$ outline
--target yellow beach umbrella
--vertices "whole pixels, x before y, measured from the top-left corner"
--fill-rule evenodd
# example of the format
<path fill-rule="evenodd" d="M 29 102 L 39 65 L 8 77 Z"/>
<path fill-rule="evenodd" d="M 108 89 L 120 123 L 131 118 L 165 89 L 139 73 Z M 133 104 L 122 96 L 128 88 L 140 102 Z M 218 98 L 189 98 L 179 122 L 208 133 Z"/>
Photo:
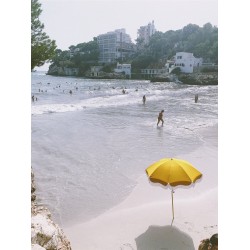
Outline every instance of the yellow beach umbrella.
<path fill-rule="evenodd" d="M 165 158 L 156 162 L 149 166 L 146 170 L 146 172 L 151 182 L 158 183 L 160 183 L 165 186 L 169 185 L 173 187 L 177 186 L 178 185 L 185 185 L 185 186 L 189 185 L 193 183 L 198 179 L 201 178 L 202 174 L 193 166 L 188 162 L 184 160 L 172 158 Z M 173 218 L 172 222 L 173 224 L 174 217 L 173 194 L 174 192 L 172 188 L 172 210 Z"/>

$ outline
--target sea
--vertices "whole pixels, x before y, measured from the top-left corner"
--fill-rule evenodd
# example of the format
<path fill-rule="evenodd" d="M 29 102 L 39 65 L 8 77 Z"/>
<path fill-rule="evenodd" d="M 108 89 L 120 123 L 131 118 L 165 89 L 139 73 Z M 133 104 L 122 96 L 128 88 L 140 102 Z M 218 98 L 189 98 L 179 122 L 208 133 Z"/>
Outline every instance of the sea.
<path fill-rule="evenodd" d="M 218 86 L 206 86 L 188 85 L 170 82 L 160 83 L 147 80 L 109 80 L 68 77 L 50 76 L 43 72 L 36 71 L 31 73 L 31 98 L 31 123 L 31 164 L 35 175 L 37 199 L 39 203 L 49 208 L 55 221 L 61 226 L 65 227 L 92 219 L 118 204 L 126 198 L 137 184 L 137 179 L 143 175 L 147 178 L 145 170 L 148 166 L 160 159 L 174 157 L 192 152 L 204 144 L 204 139 L 199 129 L 212 127 L 218 124 Z M 157 126 L 157 118 L 160 110 L 164 110 L 164 126 Z M 146 103 L 141 102 L 144 94 L 146 98 Z M 198 94 L 198 102 L 195 103 L 195 94 Z"/>

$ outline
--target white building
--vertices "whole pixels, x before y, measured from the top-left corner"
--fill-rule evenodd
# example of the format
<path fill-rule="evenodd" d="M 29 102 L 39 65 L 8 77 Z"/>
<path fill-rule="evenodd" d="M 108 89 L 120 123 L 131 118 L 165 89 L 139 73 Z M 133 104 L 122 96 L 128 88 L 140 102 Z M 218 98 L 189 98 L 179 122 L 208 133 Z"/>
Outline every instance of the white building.
<path fill-rule="evenodd" d="M 153 68 L 141 69 L 141 74 L 144 78 L 149 79 L 153 77 L 156 77 L 160 75 L 165 74 L 168 72 L 168 68 L 164 67 L 165 68 Z"/>
<path fill-rule="evenodd" d="M 140 26 L 140 27 L 137 32 L 137 39 L 140 39 L 144 45 L 149 43 L 149 41 L 150 37 L 154 34 L 156 30 L 154 25 L 154 21 L 151 22 L 153 23 L 148 23 L 148 25 L 144 26 Z"/>
<path fill-rule="evenodd" d="M 193 71 L 194 67 L 198 67 L 202 65 L 202 58 L 195 58 L 193 55 L 193 53 L 183 52 L 177 52 L 175 56 L 175 60 L 174 66 L 176 67 L 172 67 L 171 70 L 171 72 L 174 68 L 179 67 L 182 73 L 193 73 Z"/>
<path fill-rule="evenodd" d="M 114 70 L 114 72 L 119 73 L 124 73 L 125 75 L 126 76 L 130 78 L 131 78 L 131 64 L 121 64 L 117 63 L 117 66 Z"/>
<path fill-rule="evenodd" d="M 91 66 L 90 72 L 91 76 L 97 77 L 98 75 L 99 77 L 100 71 L 101 71 L 103 67 L 101 66 Z"/>
<path fill-rule="evenodd" d="M 115 62 L 119 60 L 123 61 L 126 57 L 130 56 L 134 51 L 134 45 L 131 40 L 130 36 L 126 33 L 125 29 L 117 29 L 117 30 L 100 35 L 97 37 L 97 41 L 99 48 L 99 62 L 102 63 L 110 63 Z"/>

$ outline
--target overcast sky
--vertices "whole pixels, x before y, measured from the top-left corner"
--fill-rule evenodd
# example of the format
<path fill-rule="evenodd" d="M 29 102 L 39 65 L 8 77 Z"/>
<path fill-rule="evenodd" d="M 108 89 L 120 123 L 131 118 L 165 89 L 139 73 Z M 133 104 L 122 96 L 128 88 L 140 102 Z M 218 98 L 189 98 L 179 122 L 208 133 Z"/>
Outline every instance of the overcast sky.
<path fill-rule="evenodd" d="M 116 29 L 125 28 L 127 33 L 130 35 L 133 42 L 137 37 L 137 31 L 140 26 L 146 25 L 154 20 L 156 30 L 164 32 L 170 30 L 175 30 L 180 29 L 190 23 L 202 26 L 209 21 L 213 25 L 218 26 L 218 4 L 217 0 L 167 0 L 163 1 L 159 0 L 125 0 L 117 0 L 113 1 L 107 0 L 40 0 L 43 9 L 40 19 L 45 26 L 44 30 L 52 39 L 56 40 L 57 47 L 65 51 L 71 45 L 76 45 L 79 43 L 91 41 L 95 37 L 99 35 Z"/>

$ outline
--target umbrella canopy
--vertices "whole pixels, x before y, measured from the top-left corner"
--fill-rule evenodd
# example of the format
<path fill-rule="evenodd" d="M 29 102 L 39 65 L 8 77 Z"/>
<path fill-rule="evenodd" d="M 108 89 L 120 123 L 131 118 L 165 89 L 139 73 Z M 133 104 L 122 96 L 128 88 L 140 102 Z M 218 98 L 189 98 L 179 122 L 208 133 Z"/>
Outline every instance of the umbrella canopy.
<path fill-rule="evenodd" d="M 164 158 L 154 163 L 146 169 L 146 172 L 149 177 L 150 181 L 160 183 L 165 186 L 169 184 L 170 186 L 185 185 L 189 185 L 194 182 L 198 179 L 203 175 L 188 162 L 183 160 L 172 158 Z"/>
<path fill-rule="evenodd" d="M 173 158 L 165 158 L 156 162 L 149 166 L 146 170 L 146 172 L 150 180 L 151 181 L 155 183 L 160 183 L 165 186 L 168 185 L 174 187 L 178 185 L 189 185 L 193 183 L 198 179 L 202 177 L 202 174 L 193 166 L 188 162 L 187 161 Z M 174 192 L 172 188 L 172 211 L 173 217 L 172 222 L 173 224 L 174 217 L 173 194 Z"/>

